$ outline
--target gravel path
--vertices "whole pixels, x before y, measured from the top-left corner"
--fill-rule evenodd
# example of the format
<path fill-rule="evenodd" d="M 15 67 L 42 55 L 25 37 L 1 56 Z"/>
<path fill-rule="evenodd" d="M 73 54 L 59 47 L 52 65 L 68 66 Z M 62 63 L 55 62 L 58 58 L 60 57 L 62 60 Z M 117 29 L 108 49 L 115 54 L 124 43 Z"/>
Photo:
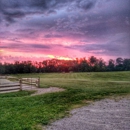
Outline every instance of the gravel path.
<path fill-rule="evenodd" d="M 70 113 L 72 116 L 64 118 L 53 123 L 45 129 L 50 130 L 130 130 L 130 98 L 124 99 L 124 98 L 117 101 L 110 99 L 105 99 L 94 103 L 88 106 L 72 110 Z"/>
<path fill-rule="evenodd" d="M 0 79 L 0 85 L 4 84 L 8 84 L 13 83 L 13 82 L 7 79 Z"/>

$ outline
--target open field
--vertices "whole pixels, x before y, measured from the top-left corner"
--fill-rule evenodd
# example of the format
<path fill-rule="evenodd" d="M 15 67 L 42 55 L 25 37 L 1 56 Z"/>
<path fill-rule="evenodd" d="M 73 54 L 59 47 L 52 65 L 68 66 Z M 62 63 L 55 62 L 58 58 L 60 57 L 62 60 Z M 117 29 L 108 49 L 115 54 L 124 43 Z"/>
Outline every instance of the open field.
<path fill-rule="evenodd" d="M 40 85 L 42 86 L 40 87 L 58 87 L 66 89 L 66 91 L 54 93 L 39 95 L 31 97 L 30 95 L 34 92 L 29 92 L 25 91 L 13 93 L 4 94 L 0 94 L 0 129 L 3 130 L 35 130 L 42 129 L 41 125 L 46 125 L 51 122 L 55 120 L 63 117 L 68 114 L 68 111 L 76 107 L 79 107 L 83 105 L 86 105 L 92 101 L 99 100 L 103 98 L 117 96 L 125 96 L 130 95 L 130 73 L 129 71 L 127 72 L 109 72 L 85 73 L 55 73 L 33 74 L 22 74 L 16 75 L 14 76 L 21 77 L 40 77 L 41 81 Z"/>

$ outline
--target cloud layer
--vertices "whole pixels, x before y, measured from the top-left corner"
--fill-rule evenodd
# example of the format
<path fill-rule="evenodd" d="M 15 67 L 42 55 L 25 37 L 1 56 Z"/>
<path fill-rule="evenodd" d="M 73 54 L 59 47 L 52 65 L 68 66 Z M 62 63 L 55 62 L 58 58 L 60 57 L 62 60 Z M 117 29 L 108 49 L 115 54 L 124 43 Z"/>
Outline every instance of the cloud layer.
<path fill-rule="evenodd" d="M 98 57 L 107 57 L 111 58 L 120 57 L 130 57 L 130 10 L 129 6 L 130 4 L 130 0 L 70 0 L 63 0 L 65 1 L 57 0 L 28 0 L 24 1 L 20 0 L 0 0 L 0 57 L 7 57 L 11 56 L 13 60 L 18 54 L 21 57 L 29 57 L 28 54 L 32 57 L 47 57 L 47 55 L 63 56 L 67 56 L 72 58 L 79 57 L 87 57 L 91 55 L 94 55 Z"/>

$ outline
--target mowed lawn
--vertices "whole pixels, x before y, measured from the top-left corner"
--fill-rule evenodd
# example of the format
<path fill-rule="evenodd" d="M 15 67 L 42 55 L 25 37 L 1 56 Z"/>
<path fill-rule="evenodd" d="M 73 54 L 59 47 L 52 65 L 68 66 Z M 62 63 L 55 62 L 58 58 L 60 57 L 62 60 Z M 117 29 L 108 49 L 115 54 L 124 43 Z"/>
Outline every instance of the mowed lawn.
<path fill-rule="evenodd" d="M 67 115 L 72 108 L 83 106 L 81 105 L 86 105 L 91 101 L 99 100 L 103 98 L 117 96 L 121 96 L 130 95 L 130 71 L 126 72 L 100 72 L 86 73 L 88 72 L 82 73 L 54 73 L 26 74 L 22 74 L 16 75 L 14 76 L 21 77 L 40 77 L 41 83 L 41 87 L 58 87 L 66 89 L 64 90 L 66 91 L 53 93 L 34 96 L 29 96 L 32 92 L 23 91 L 19 92 L 4 94 L 0 94 L 0 130 L 38 130 L 42 129 L 42 126 L 47 124 L 55 120 L 63 117 Z"/>

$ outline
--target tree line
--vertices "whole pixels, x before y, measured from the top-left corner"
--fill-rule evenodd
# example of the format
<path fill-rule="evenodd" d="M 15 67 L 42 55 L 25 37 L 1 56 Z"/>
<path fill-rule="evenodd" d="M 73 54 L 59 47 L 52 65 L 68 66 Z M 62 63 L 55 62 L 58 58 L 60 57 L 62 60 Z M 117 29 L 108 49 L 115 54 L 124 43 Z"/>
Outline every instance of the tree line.
<path fill-rule="evenodd" d="M 99 59 L 94 56 L 92 56 L 87 59 L 85 58 L 77 58 L 74 60 L 59 60 L 57 59 L 45 60 L 41 62 L 23 61 L 16 61 L 13 63 L 3 63 L 3 65 L 0 61 L 0 74 L 9 74 L 26 73 L 36 73 L 53 72 L 95 72 L 112 71 L 129 71 L 130 69 L 130 59 L 124 59 L 120 57 L 115 60 L 111 59 L 110 59 L 107 64 L 102 58 L 99 58 Z"/>

